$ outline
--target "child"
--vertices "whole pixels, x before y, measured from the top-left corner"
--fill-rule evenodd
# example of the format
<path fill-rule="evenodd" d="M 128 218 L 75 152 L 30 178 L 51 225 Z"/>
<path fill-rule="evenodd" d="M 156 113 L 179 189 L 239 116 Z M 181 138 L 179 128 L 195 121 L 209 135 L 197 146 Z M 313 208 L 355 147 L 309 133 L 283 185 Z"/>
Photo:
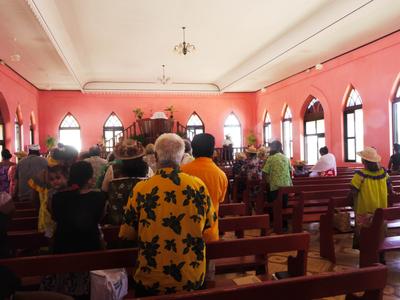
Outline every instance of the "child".
<path fill-rule="evenodd" d="M 49 238 L 52 238 L 55 230 L 55 223 L 52 218 L 49 209 L 51 212 L 51 204 L 53 195 L 67 187 L 67 182 L 68 172 L 67 168 L 50 159 L 48 168 L 38 179 L 34 180 L 32 179 L 28 182 L 31 188 L 36 191 L 38 196 L 40 205 L 39 207 L 38 230 L 40 232 L 44 232 L 44 235 Z"/>

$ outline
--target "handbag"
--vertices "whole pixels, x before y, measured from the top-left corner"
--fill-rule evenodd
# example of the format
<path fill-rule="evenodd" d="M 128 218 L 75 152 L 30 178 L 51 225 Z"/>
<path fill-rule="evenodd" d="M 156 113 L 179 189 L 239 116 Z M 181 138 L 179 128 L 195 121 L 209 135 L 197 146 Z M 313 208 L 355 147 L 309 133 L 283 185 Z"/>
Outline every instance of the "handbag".
<path fill-rule="evenodd" d="M 127 274 L 125 269 L 110 269 L 106 270 L 98 270 L 90 272 L 90 290 L 91 288 L 90 299 L 93 300 L 122 300 L 128 292 L 128 279 Z"/>
<path fill-rule="evenodd" d="M 340 211 L 339 209 L 335 209 L 335 212 L 333 218 L 333 224 L 335 229 L 342 233 L 351 231 L 351 220 L 350 213 L 348 212 Z"/>

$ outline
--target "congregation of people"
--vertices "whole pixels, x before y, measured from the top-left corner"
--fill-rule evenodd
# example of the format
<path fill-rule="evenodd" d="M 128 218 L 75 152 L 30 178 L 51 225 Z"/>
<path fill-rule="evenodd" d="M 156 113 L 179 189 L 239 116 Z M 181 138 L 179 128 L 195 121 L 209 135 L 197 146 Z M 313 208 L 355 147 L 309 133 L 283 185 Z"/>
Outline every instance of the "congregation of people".
<path fill-rule="evenodd" d="M 138 263 L 133 275 L 135 296 L 146 296 L 194 290 L 204 288 L 207 277 L 213 272 L 213 266 L 206 262 L 206 242 L 219 240 L 218 219 L 219 205 L 225 200 L 230 188 L 227 175 L 213 160 L 215 153 L 215 138 L 209 133 L 196 134 L 190 142 L 171 132 L 158 137 L 154 144 L 143 145 L 138 141 L 130 139 L 120 139 L 106 159 L 102 158 L 102 149 L 98 146 L 91 147 L 88 152 L 79 154 L 73 147 L 59 144 L 45 155 L 41 154 L 39 145 L 31 145 L 27 153 L 19 152 L 14 155 L 19 159 L 17 164 L 11 161 L 13 155 L 6 149 L 2 149 L 2 161 L 0 165 L 0 254 L 2 258 L 13 256 L 7 244 L 7 228 L 14 210 L 13 204 L 17 202 L 32 201 L 38 210 L 38 231 L 43 233 L 49 240 L 49 252 L 56 254 L 101 250 L 106 248 L 100 224 L 120 225 L 119 237 L 123 246 L 135 246 L 139 248 Z M 271 203 L 278 197 L 279 188 L 293 186 L 293 176 L 330 177 L 338 174 L 334 155 L 325 147 L 320 148 L 320 160 L 310 168 L 304 164 L 293 163 L 283 154 L 281 141 L 274 140 L 266 147 L 249 146 L 244 153 L 237 153 L 232 168 L 233 176 L 239 180 L 238 190 L 243 190 L 250 180 L 266 180 L 267 187 L 266 203 Z M 373 214 L 377 208 L 387 208 L 387 194 L 394 193 L 387 170 L 379 165 L 381 158 L 375 148 L 368 147 L 356 154 L 362 158 L 363 168 L 356 171 L 351 181 L 351 191 L 356 217 L 354 247 L 357 247 L 360 228 L 371 224 Z M 41 282 L 40 289 L 85 299 L 90 291 L 90 281 L 88 272 L 45 276 Z M 399 145 L 395 145 L 389 165 L 391 171 L 398 172 L 400 167 Z M 283 208 L 288 206 L 288 194 L 283 196 Z M 273 212 L 267 208 L 266 212 L 273 218 Z M 228 139 L 226 146 L 231 146 Z M 289 224 L 284 223 L 285 230 Z"/>

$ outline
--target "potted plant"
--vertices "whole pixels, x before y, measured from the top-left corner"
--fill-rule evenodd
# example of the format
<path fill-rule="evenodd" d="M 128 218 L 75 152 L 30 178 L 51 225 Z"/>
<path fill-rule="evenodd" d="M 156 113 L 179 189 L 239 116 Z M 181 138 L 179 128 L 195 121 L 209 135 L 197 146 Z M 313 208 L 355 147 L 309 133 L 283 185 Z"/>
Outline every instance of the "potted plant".
<path fill-rule="evenodd" d="M 57 142 L 55 137 L 48 135 L 45 141 L 46 146 L 48 150 L 52 149 L 56 144 L 56 142 Z"/>
<path fill-rule="evenodd" d="M 135 115 L 136 119 L 140 119 L 138 120 L 142 119 L 143 115 L 143 110 L 142 112 L 141 108 L 137 108 L 133 110 L 133 112 Z"/>
<path fill-rule="evenodd" d="M 173 105 L 171 105 L 164 109 L 164 111 L 166 111 L 170 113 L 170 117 L 172 120 L 173 116 L 173 113 L 176 112 L 176 111 Z"/>
<path fill-rule="evenodd" d="M 250 132 L 248 136 L 247 135 L 247 140 L 248 146 L 254 145 L 255 147 L 257 140 L 257 139 L 253 132 Z"/>

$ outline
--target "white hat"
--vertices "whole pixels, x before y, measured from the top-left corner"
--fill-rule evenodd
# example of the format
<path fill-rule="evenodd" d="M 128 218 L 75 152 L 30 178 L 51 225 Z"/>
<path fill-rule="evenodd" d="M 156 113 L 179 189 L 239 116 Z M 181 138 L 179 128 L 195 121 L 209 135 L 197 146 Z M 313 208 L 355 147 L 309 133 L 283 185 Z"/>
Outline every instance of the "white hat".
<path fill-rule="evenodd" d="M 28 148 L 29 150 L 36 151 L 40 151 L 40 145 L 36 144 L 31 144 L 33 145 L 29 145 Z"/>
<path fill-rule="evenodd" d="M 152 119 L 167 119 L 167 117 L 164 112 L 154 112 L 151 118 Z"/>
<path fill-rule="evenodd" d="M 369 147 L 365 147 L 363 151 L 357 152 L 357 155 L 364 159 L 364 160 L 372 162 L 380 162 L 381 160 L 381 156 L 379 155 L 378 154 L 375 148 Z"/>

